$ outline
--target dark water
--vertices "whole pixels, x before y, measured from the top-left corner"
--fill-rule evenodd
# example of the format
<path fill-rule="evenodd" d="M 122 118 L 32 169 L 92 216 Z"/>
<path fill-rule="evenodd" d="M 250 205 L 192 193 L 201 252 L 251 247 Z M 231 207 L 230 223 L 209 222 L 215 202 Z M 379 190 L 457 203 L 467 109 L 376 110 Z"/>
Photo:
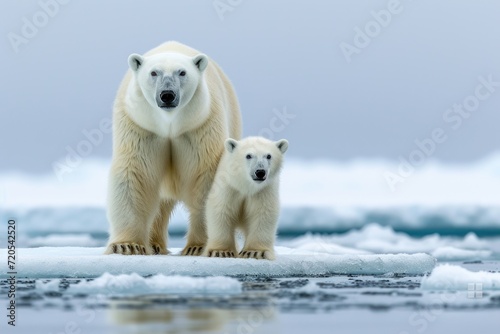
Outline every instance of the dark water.
<path fill-rule="evenodd" d="M 24 279 L 18 281 L 17 292 L 16 327 L 7 326 L 5 318 L 0 325 L 1 333 L 218 333 L 431 333 L 467 333 L 476 326 L 483 333 L 494 333 L 498 329 L 500 309 L 500 291 L 486 291 L 478 298 L 468 298 L 465 291 L 459 292 L 433 293 L 420 289 L 421 276 L 368 276 L 343 275 L 329 277 L 273 278 L 237 277 L 243 283 L 243 293 L 234 295 L 159 294 L 151 295 L 113 296 L 79 294 L 71 295 L 65 292 L 68 287 L 84 279 L 62 279 L 59 284 L 59 291 L 44 292 L 35 288 L 36 280 Z M 461 265 L 471 270 L 500 271 L 500 262 L 475 262 Z M 6 306 L 8 285 L 6 279 L 0 282 L 2 304 Z"/>

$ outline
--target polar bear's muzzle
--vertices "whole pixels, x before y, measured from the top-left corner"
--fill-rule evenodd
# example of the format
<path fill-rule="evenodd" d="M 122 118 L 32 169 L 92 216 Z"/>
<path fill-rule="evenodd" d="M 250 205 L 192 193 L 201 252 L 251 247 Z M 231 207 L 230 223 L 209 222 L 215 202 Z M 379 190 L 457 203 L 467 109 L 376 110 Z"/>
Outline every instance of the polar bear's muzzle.
<path fill-rule="evenodd" d="M 179 99 L 178 95 L 175 91 L 171 90 L 164 90 L 162 91 L 161 91 L 157 98 L 157 101 L 158 107 L 162 108 L 169 109 L 177 107 L 179 103 Z"/>
<path fill-rule="evenodd" d="M 254 175 L 252 175 L 252 179 L 257 182 L 261 182 L 266 180 L 267 176 L 267 174 L 266 170 L 262 169 L 257 169 L 254 173 Z"/>

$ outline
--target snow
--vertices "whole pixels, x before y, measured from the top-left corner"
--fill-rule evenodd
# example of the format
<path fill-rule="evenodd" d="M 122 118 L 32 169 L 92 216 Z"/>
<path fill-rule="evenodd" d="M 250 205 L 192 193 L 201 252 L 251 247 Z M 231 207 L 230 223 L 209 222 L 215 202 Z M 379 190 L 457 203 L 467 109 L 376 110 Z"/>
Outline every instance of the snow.
<path fill-rule="evenodd" d="M 49 234 L 51 235 L 36 237 L 29 239 L 28 243 L 30 247 L 53 246 L 88 246 L 98 246 L 98 241 L 93 238 L 90 234 Z"/>
<path fill-rule="evenodd" d="M 333 255 L 300 250 L 283 247 L 277 247 L 277 260 L 273 261 L 249 259 L 232 259 L 174 256 L 140 256 L 102 255 L 105 248 L 59 247 L 44 247 L 40 248 L 18 248 L 18 256 L 20 260 L 17 266 L 18 277 L 41 278 L 84 277 L 88 278 L 97 277 L 107 272 L 113 275 L 136 273 L 143 276 L 161 274 L 170 276 L 175 275 L 204 276 L 233 276 L 246 275 L 264 277 L 278 277 L 311 276 L 341 274 L 358 274 L 362 275 L 396 273 L 407 274 L 423 274 L 431 271 L 435 264 L 435 259 L 427 254 L 366 254 Z M 2 255 L 0 259 L 6 263 L 6 249 L 0 249 Z M 181 249 L 171 249 L 177 255 Z M 6 277 L 6 273 L 1 273 L 0 277 Z"/>
<path fill-rule="evenodd" d="M 167 276 L 160 274 L 145 278 L 135 273 L 115 275 L 106 273 L 93 280 L 89 281 L 83 280 L 75 284 L 70 285 L 65 292 L 72 294 L 94 294 L 117 295 L 130 295 L 163 294 L 167 293 L 172 294 L 233 294 L 242 292 L 242 283 L 233 278 L 227 277 L 197 277 L 175 276 Z M 37 279 L 36 286 L 37 289 L 43 291 L 59 291 L 60 280 L 52 280 L 47 283 L 43 283 Z"/>
<path fill-rule="evenodd" d="M 421 288 L 428 290 L 455 290 L 459 291 L 468 290 L 474 291 L 491 290 L 500 290 L 500 272 L 491 273 L 483 271 L 473 272 L 457 265 L 443 264 L 435 268 L 428 277 L 424 277 L 421 282 Z"/>
<path fill-rule="evenodd" d="M 487 241 L 479 239 L 474 233 L 470 233 L 462 238 L 443 237 L 436 234 L 429 235 L 421 238 L 417 238 L 411 237 L 404 233 L 397 233 L 390 227 L 385 227 L 372 223 L 359 230 L 353 230 L 345 234 L 323 235 L 313 234 L 309 233 L 285 243 L 285 246 L 306 250 L 310 250 L 323 253 L 336 254 L 402 253 L 428 253 L 440 260 L 445 260 L 450 261 L 487 259 L 492 255 L 492 251 L 488 249 L 490 245 Z"/>
<path fill-rule="evenodd" d="M 475 207 L 480 206 L 500 206 L 496 190 L 500 188 L 500 152 L 478 162 L 466 165 L 452 164 L 442 164 L 432 161 L 419 168 L 392 192 L 384 177 L 384 172 L 397 172 L 398 163 L 379 160 L 359 160 L 343 163 L 331 161 L 307 161 L 288 158 L 282 173 L 281 198 L 284 207 L 345 208 L 374 208 L 402 206 L 420 206 L 429 207 L 467 205 Z M 38 176 L 19 173 L 4 173 L 0 175 L 0 205 L 5 208 L 68 207 L 104 207 L 106 202 L 106 187 L 110 162 L 106 160 L 85 159 L 82 163 L 60 179 L 54 173 Z"/>

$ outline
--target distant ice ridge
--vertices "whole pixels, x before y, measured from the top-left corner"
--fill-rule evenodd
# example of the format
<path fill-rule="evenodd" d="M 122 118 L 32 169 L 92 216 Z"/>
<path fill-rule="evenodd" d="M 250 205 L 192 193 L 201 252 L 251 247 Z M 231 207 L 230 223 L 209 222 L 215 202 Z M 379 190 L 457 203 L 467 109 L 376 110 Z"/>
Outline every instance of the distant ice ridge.
<path fill-rule="evenodd" d="M 411 233 L 416 232 L 422 235 L 433 233 L 454 234 L 463 234 L 469 231 L 476 231 L 483 234 L 496 232 L 500 236 L 500 207 L 467 207 L 463 206 L 434 208 L 429 207 L 369 208 L 353 208 L 347 209 L 312 207 L 286 207 L 282 207 L 278 228 L 280 234 L 302 234 L 309 231 L 323 233 L 343 232 L 355 228 L 362 228 L 371 223 L 377 223 L 382 226 L 388 226 Z M 100 207 L 56 207 L 51 208 L 16 209 L 10 208 L 4 210 L 0 209 L 0 218 L 7 219 L 13 217 L 23 224 L 22 232 L 33 235 L 42 235 L 64 233 L 107 234 L 109 227 L 105 209 Z M 187 228 L 188 214 L 179 206 L 172 218 L 169 227 L 169 232 L 173 234 L 184 234 Z M 0 240 L 6 236 L 0 234 Z"/>
<path fill-rule="evenodd" d="M 360 160 L 344 163 L 329 161 L 310 161 L 287 159 L 283 170 L 281 186 L 281 199 L 284 207 L 372 208 L 407 206 L 441 207 L 463 205 L 474 207 L 484 207 L 499 206 L 498 191 L 500 187 L 500 152 L 476 163 L 465 165 L 443 164 L 431 161 L 417 169 L 392 191 L 384 177 L 385 172 L 398 172 L 398 163 L 379 160 Z M 58 179 L 54 173 L 41 176 L 36 176 L 17 173 L 0 173 L 0 207 L 10 209 L 45 207 L 104 207 L 106 202 L 106 190 L 110 161 L 86 159 L 82 164 Z"/>
<path fill-rule="evenodd" d="M 60 247 L 69 246 L 79 246 L 86 247 L 97 246 L 99 245 L 98 241 L 93 238 L 90 234 L 53 234 L 45 236 L 41 236 L 28 239 L 28 245 L 31 247 L 56 246 L 62 246 Z"/>
<path fill-rule="evenodd" d="M 490 247 L 490 242 L 484 239 L 480 239 L 473 233 L 467 234 L 464 238 L 444 237 L 435 234 L 426 236 L 422 238 L 413 238 L 404 233 L 397 233 L 390 227 L 384 227 L 377 224 L 370 224 L 359 230 L 354 230 L 344 234 L 324 235 L 313 234 L 309 233 L 285 243 L 285 245 L 299 250 L 305 250 L 324 253 L 335 254 L 399 253 L 419 253 L 421 252 L 431 254 L 439 260 L 448 261 L 471 260 L 488 259 L 492 254 Z"/>
<path fill-rule="evenodd" d="M 117 295 L 169 293 L 174 294 L 236 294 L 242 292 L 242 284 L 236 279 L 228 277 L 199 277 L 177 276 L 167 276 L 160 274 L 145 278 L 135 273 L 128 274 L 114 275 L 105 273 L 94 280 L 88 281 L 83 280 L 76 284 L 72 284 L 66 291 L 66 293 L 75 294 L 94 294 Z M 60 280 L 53 280 L 47 283 L 36 281 L 36 288 L 42 291 L 59 291 L 59 286 Z"/>
<path fill-rule="evenodd" d="M 451 290 L 472 292 L 471 298 L 475 298 L 475 293 L 482 293 L 482 290 L 500 290 L 500 273 L 494 273 L 482 271 L 476 272 L 472 272 L 460 266 L 445 264 L 436 267 L 428 277 L 423 277 L 421 284 L 421 289 L 432 290 Z"/>

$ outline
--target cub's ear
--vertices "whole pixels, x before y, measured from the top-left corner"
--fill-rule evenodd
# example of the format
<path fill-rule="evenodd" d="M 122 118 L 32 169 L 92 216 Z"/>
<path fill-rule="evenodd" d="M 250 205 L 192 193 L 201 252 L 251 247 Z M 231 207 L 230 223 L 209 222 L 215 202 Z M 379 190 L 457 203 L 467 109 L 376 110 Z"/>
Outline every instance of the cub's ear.
<path fill-rule="evenodd" d="M 283 155 L 287 150 L 288 148 L 288 141 L 286 139 L 282 139 L 280 140 L 275 142 L 276 145 Z"/>
<path fill-rule="evenodd" d="M 128 57 L 128 61 L 130 69 L 132 69 L 134 72 L 138 70 L 141 65 L 143 64 L 144 60 L 144 59 L 141 55 L 137 54 L 132 54 Z"/>
<path fill-rule="evenodd" d="M 225 147 L 228 152 L 232 153 L 236 147 L 237 147 L 238 143 L 235 139 L 229 138 L 225 140 Z"/>
<path fill-rule="evenodd" d="M 193 62 L 200 72 L 202 72 L 205 70 L 208 65 L 208 58 L 206 55 L 202 54 L 199 54 L 193 58 Z"/>

